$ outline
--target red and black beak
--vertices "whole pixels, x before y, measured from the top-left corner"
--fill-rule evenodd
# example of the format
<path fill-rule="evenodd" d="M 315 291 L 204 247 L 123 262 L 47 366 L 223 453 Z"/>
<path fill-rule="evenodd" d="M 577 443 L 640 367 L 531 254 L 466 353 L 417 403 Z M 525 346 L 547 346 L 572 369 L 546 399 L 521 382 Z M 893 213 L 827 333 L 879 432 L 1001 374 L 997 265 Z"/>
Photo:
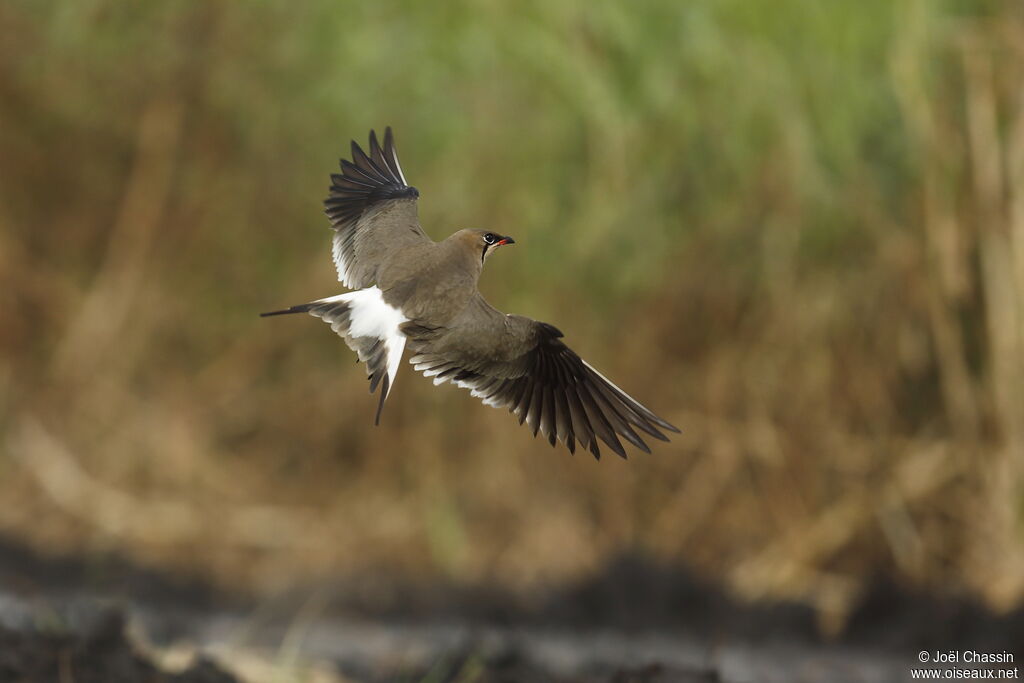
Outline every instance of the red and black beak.
<path fill-rule="evenodd" d="M 502 236 L 495 244 L 495 246 L 500 246 L 514 244 L 515 240 L 510 236 Z"/>

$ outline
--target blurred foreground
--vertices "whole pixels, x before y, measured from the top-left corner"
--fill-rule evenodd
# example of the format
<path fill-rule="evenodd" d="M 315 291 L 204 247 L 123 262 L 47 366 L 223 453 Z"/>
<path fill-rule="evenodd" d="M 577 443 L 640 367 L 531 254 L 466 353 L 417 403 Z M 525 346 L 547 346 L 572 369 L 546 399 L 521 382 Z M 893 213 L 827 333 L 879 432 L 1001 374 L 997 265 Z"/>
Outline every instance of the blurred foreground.
<path fill-rule="evenodd" d="M 0 534 L 43 552 L 95 558 L 114 552 L 132 562 L 263 598 L 326 581 L 358 586 L 365 601 L 385 606 L 396 590 L 429 593 L 436 585 L 482 586 L 528 608 L 545 587 L 585 582 L 618 557 L 638 555 L 707 578 L 744 603 L 784 601 L 813 609 L 821 633 L 838 634 L 876 581 L 937 599 L 978 599 L 998 614 L 1024 603 L 1024 10 L 1018 2 L 705 3 L 535 3 L 528 7 L 261 3 L 253 6 L 192 2 L 137 4 L 96 1 L 0 5 L 0 501 Z M 575 349 L 685 433 L 647 455 L 598 462 L 551 448 L 455 388 L 435 388 L 405 367 L 376 430 L 363 370 L 329 329 L 314 319 L 260 320 L 256 313 L 338 292 L 320 200 L 347 141 L 392 124 L 407 177 L 421 190 L 421 221 L 435 240 L 468 225 L 514 235 L 518 246 L 491 260 L 480 286 L 493 305 L 557 324 Z"/>
<path fill-rule="evenodd" d="M 96 680 L 105 683 L 153 679 L 142 674 L 156 665 L 177 683 L 223 683 L 230 674 L 250 683 L 385 683 L 389 681 L 576 683 L 817 683 L 883 683 L 908 680 L 920 650 L 934 651 L 954 642 L 959 650 L 1012 653 L 1024 638 L 1024 611 L 998 618 L 965 601 L 908 595 L 895 586 L 877 587 L 852 617 L 842 643 L 827 643 L 817 637 L 812 610 L 792 603 L 761 607 L 737 604 L 709 582 L 638 558 L 622 558 L 583 582 L 541 590 L 531 606 L 487 586 L 438 585 L 430 591 L 398 590 L 383 605 L 352 584 L 314 585 L 258 603 L 107 557 L 89 566 L 74 557 L 44 557 L 0 541 L 1 581 L 19 586 L 16 594 L 0 590 L 0 680 Z M 982 671 L 990 667 L 961 663 L 962 669 Z"/>

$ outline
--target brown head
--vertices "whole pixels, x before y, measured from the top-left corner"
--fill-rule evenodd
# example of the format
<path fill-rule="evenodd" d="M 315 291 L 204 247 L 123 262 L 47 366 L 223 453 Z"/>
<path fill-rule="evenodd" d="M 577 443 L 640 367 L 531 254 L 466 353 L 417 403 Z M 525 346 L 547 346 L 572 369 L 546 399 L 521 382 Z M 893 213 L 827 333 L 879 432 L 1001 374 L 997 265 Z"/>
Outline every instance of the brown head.
<path fill-rule="evenodd" d="M 482 265 L 489 255 L 499 247 L 516 243 L 511 236 L 503 235 L 480 229 L 463 229 L 452 235 L 449 239 L 454 241 L 466 252 L 472 255 L 474 259 Z"/>

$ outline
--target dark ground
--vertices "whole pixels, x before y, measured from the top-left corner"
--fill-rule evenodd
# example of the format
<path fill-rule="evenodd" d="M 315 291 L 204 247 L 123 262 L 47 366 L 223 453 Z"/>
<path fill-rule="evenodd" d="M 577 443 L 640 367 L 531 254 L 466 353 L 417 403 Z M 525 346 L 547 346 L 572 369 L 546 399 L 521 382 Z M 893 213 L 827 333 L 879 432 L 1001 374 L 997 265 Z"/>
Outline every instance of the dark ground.
<path fill-rule="evenodd" d="M 997 617 L 968 601 L 909 595 L 881 582 L 854 614 L 838 643 L 820 639 L 811 610 L 796 605 L 746 606 L 737 604 L 717 589 L 681 571 L 625 557 L 588 582 L 552 591 L 530 603 L 480 588 L 421 586 L 395 578 L 361 586 L 320 585 L 263 602 L 214 590 L 208 585 L 140 568 L 111 556 L 98 558 L 44 557 L 13 541 L 0 539 L 0 683 L 53 681 L 61 683 L 151 681 L 218 683 L 237 680 L 212 659 L 200 659 L 184 672 L 162 673 L 125 637 L 125 620 L 159 646 L 186 641 L 211 650 L 244 634 L 246 646 L 273 652 L 298 632 L 301 657 L 329 662 L 347 681 L 531 681 L 558 683 L 744 681 L 906 681 L 920 650 L 948 649 L 1016 652 L 1024 640 L 1024 611 Z"/>
<path fill-rule="evenodd" d="M 63 683 L 117 683 L 123 681 L 158 683 L 233 683 L 236 679 L 209 660 L 201 659 L 185 671 L 173 674 L 162 672 L 143 656 L 137 653 L 125 636 L 123 614 L 117 611 L 108 611 L 88 629 L 56 631 L 36 628 L 13 629 L 0 626 L 0 681 L 35 682 L 53 681 Z"/>

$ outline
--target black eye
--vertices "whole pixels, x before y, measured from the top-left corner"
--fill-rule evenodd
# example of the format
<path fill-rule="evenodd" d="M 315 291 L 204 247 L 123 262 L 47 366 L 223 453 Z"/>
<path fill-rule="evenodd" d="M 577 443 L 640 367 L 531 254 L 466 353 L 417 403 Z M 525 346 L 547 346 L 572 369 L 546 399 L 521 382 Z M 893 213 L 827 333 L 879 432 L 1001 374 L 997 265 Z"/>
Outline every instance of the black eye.
<path fill-rule="evenodd" d="M 491 233 L 486 233 L 483 238 L 487 244 L 493 244 L 497 241 L 497 237 Z"/>

